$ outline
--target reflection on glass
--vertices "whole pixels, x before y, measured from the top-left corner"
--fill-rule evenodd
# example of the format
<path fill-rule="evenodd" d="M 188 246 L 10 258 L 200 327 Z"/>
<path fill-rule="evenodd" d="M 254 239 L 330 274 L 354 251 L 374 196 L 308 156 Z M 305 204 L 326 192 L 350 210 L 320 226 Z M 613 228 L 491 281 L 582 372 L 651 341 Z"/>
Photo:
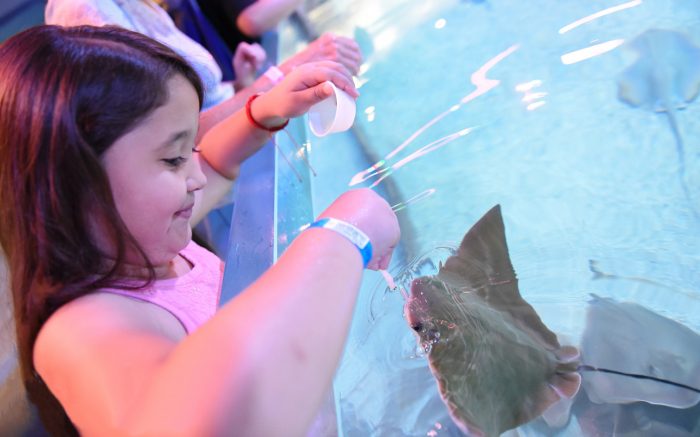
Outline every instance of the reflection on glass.
<path fill-rule="evenodd" d="M 487 78 L 487 74 L 491 69 L 518 49 L 519 45 L 515 44 L 490 59 L 471 75 L 471 83 L 475 85 L 476 89 L 462 98 L 458 104 L 452 106 L 447 110 L 441 113 L 425 124 L 412 134 L 401 144 L 389 153 L 388 153 L 383 161 L 388 161 L 411 143 L 420 135 L 450 113 L 458 110 L 461 106 L 486 93 L 500 84 L 500 80 Z M 423 147 L 409 157 L 391 167 L 398 168 L 402 166 L 407 162 L 445 145 L 456 138 L 455 136 L 462 136 L 467 134 L 472 128 L 467 128 L 442 138 Z M 353 176 L 348 186 L 353 186 L 363 182 L 372 177 L 379 174 L 384 175 L 371 186 L 375 186 L 384 179 L 391 173 L 388 169 L 384 169 L 378 172 L 379 162 L 371 167 Z"/>
<path fill-rule="evenodd" d="M 368 123 L 374 121 L 375 117 L 375 106 L 369 106 L 364 111 L 367 116 Z"/>
<path fill-rule="evenodd" d="M 575 21 L 563 27 L 559 30 L 559 34 L 563 34 L 577 27 L 607 15 L 640 5 L 641 5 L 642 1 L 640 0 L 634 0 L 629 2 L 605 9 Z"/>
<path fill-rule="evenodd" d="M 435 193 L 437 189 L 431 188 L 417 194 L 405 201 L 396 204 L 391 208 L 396 212 L 397 212 L 405 208 L 409 205 L 418 201 L 423 200 L 429 197 Z"/>
<path fill-rule="evenodd" d="M 571 52 L 565 54 L 561 56 L 561 62 L 566 65 L 573 64 L 608 52 L 618 47 L 624 43 L 624 39 L 616 39 L 591 46 Z"/>
<path fill-rule="evenodd" d="M 542 80 L 534 80 L 519 84 L 515 86 L 516 91 L 522 92 L 525 94 L 521 100 L 522 102 L 527 104 L 526 108 L 528 111 L 532 111 L 543 106 L 546 102 L 542 99 L 548 94 L 545 92 L 532 92 L 533 89 L 542 85 Z"/>

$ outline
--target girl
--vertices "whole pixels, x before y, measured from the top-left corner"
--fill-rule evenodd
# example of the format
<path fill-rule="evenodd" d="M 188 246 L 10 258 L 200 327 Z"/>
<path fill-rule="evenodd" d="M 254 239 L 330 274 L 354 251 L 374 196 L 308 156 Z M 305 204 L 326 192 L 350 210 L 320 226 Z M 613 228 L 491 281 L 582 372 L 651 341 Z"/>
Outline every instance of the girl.
<path fill-rule="evenodd" d="M 304 435 L 334 374 L 349 323 L 364 264 L 373 269 L 386 268 L 399 235 L 397 220 L 387 203 L 369 190 L 353 190 L 342 195 L 321 215 L 321 219 L 298 237 L 274 266 L 239 296 L 214 314 L 221 282 L 221 265 L 215 256 L 190 241 L 191 227 L 227 191 L 242 161 L 256 151 L 273 131 L 330 94 L 326 79 L 357 97 L 347 69 L 330 61 L 299 66 L 270 92 L 250 99 L 244 112 L 236 113 L 205 133 L 198 147 L 194 147 L 203 89 L 195 72 L 170 49 L 142 35 L 118 28 L 40 26 L 20 33 L 0 45 L 0 242 L 9 259 L 19 350 L 25 385 L 52 433 L 109 436 Z"/>

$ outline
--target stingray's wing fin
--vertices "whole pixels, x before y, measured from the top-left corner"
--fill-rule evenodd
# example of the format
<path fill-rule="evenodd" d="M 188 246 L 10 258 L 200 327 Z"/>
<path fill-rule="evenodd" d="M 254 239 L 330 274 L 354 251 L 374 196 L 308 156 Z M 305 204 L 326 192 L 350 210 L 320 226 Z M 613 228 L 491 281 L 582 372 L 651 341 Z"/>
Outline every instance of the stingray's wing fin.
<path fill-rule="evenodd" d="M 548 349 L 553 350 L 560 348 L 555 334 L 546 327 L 533 308 L 520 295 L 516 276 L 509 255 L 500 205 L 496 205 L 487 212 L 465 235 L 456 254 L 448 258 L 438 274 L 439 278 L 447 283 L 454 284 L 462 291 L 474 293 L 488 305 L 495 309 L 510 315 L 518 326 L 534 337 Z"/>

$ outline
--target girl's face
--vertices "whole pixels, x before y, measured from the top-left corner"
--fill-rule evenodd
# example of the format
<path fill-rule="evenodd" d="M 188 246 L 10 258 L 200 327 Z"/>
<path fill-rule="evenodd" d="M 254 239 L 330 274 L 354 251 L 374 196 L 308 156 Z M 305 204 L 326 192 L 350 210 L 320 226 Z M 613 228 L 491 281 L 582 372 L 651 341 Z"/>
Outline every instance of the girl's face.
<path fill-rule="evenodd" d="M 128 228 L 154 265 L 168 264 L 191 240 L 190 218 L 195 199 L 195 192 L 206 184 L 206 178 L 202 172 L 197 159 L 193 157 L 194 140 L 198 126 L 199 104 L 195 90 L 183 76 L 176 75 L 167 82 L 169 96 L 167 102 L 155 110 L 132 130 L 121 137 L 103 155 L 103 164 L 107 173 L 118 212 Z M 134 253 L 127 255 L 127 262 L 137 263 L 138 259 Z"/>

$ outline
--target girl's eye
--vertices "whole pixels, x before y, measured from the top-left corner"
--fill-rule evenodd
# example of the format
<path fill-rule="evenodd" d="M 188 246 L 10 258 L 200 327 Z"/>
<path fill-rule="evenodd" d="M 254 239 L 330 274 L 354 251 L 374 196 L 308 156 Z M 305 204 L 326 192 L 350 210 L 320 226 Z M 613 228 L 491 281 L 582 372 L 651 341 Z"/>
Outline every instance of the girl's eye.
<path fill-rule="evenodd" d="M 177 168 L 179 167 L 186 162 L 189 158 L 190 157 L 183 156 L 179 156 L 179 157 L 167 159 L 162 159 L 162 161 L 166 163 L 169 166 L 173 168 Z M 195 147 L 192 148 L 192 152 L 195 153 L 199 153 L 200 149 L 195 146 Z"/>
<path fill-rule="evenodd" d="M 171 167 L 176 168 L 180 167 L 182 164 L 186 162 L 187 158 L 183 157 L 175 157 L 177 158 L 165 159 L 161 160 L 167 164 L 167 165 Z"/>

